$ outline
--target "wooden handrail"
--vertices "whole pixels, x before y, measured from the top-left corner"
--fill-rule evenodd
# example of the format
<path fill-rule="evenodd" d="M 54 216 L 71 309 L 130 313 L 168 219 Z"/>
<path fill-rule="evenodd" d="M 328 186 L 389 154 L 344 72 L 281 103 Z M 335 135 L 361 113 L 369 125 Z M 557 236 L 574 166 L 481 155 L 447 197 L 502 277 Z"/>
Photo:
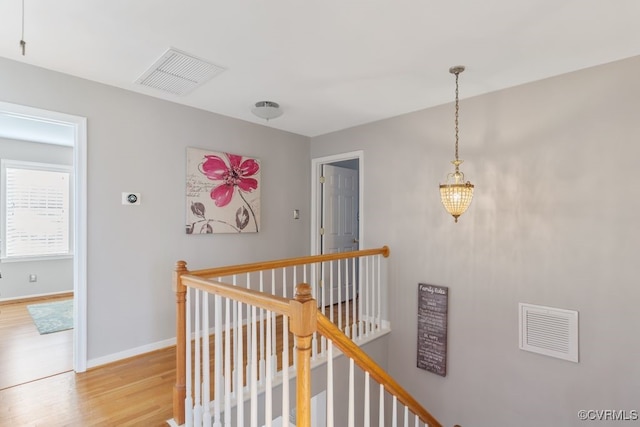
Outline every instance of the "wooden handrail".
<path fill-rule="evenodd" d="M 319 311 L 317 311 L 317 322 L 318 332 L 326 338 L 330 339 L 336 347 L 340 349 L 346 356 L 352 359 L 362 369 L 369 373 L 371 377 L 384 387 L 388 392 L 397 397 L 399 401 L 407 407 L 424 422 L 433 427 L 443 427 L 440 423 L 425 409 L 403 388 L 371 358 L 364 352 L 334 324 L 325 316 Z"/>
<path fill-rule="evenodd" d="M 291 316 L 290 299 L 254 290 L 231 285 L 195 276 L 190 273 L 188 274 L 183 274 L 181 278 L 183 285 L 202 290 L 214 295 L 219 295 L 226 298 L 238 301 L 275 312 L 279 314 Z"/>
<path fill-rule="evenodd" d="M 387 245 L 379 248 L 319 255 L 291 258 L 272 261 L 268 261 L 230 266 L 226 266 L 213 268 L 190 271 L 190 275 L 202 277 L 221 277 L 264 270 L 268 270 L 329 261 L 350 258 L 354 258 L 379 254 L 388 258 L 390 251 Z"/>

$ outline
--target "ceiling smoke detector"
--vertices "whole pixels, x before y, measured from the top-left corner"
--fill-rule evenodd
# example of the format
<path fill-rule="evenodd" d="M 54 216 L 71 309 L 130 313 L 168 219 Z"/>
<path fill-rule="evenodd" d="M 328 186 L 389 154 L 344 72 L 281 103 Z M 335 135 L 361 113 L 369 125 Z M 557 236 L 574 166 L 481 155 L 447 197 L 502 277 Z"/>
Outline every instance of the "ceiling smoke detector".
<path fill-rule="evenodd" d="M 260 101 L 255 104 L 254 108 L 251 110 L 253 114 L 260 118 L 267 120 L 273 119 L 282 116 L 283 112 L 278 103 L 270 101 Z"/>

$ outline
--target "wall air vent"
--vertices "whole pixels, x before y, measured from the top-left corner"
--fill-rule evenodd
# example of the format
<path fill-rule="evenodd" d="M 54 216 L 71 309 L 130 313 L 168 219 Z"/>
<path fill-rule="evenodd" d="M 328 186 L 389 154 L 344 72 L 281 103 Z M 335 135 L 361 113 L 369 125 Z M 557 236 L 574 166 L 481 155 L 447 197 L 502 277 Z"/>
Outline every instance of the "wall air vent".
<path fill-rule="evenodd" d="M 569 310 L 519 303 L 519 349 L 525 350 L 578 363 L 578 312 Z"/>
<path fill-rule="evenodd" d="M 186 95 L 209 80 L 223 72 L 225 68 L 206 61 L 176 49 L 170 48 L 144 73 L 136 80 L 136 84 L 149 87 L 169 93 L 177 95 Z"/>

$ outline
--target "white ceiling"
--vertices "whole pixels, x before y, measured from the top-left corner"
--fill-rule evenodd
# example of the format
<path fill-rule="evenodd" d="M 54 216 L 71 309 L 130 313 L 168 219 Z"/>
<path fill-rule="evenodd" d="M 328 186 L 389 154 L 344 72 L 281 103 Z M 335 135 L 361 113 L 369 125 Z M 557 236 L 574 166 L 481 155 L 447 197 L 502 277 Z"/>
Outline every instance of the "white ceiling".
<path fill-rule="evenodd" d="M 285 114 L 267 125 L 306 136 L 314 136 L 450 102 L 454 95 L 454 77 L 447 71 L 451 65 L 465 64 L 468 70 L 460 76 L 460 98 L 472 96 L 640 54 L 640 1 L 636 0 L 359 0 L 232 0 L 226 1 L 204 0 L 179 1 L 157 0 L 25 0 L 25 23 L 26 57 L 20 54 L 22 0 L 0 1 L 0 56 L 249 121 L 266 124 L 249 111 L 255 102 L 266 100 L 279 102 Z M 185 97 L 170 95 L 133 84 L 170 46 L 225 67 L 226 71 Z"/>

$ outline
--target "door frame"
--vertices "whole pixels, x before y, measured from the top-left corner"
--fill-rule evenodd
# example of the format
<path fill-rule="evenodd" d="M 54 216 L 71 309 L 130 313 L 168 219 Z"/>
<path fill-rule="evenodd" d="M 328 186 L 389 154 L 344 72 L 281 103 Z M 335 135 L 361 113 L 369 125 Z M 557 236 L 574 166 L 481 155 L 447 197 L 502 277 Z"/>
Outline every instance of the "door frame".
<path fill-rule="evenodd" d="M 87 368 L 87 240 L 87 118 L 83 117 L 10 103 L 0 102 L 0 114 L 13 115 L 34 119 L 65 124 L 74 127 L 73 163 L 74 219 L 73 229 L 74 235 L 73 275 L 74 303 L 73 356 L 73 371 L 78 372 L 84 372 Z"/>
<path fill-rule="evenodd" d="M 358 209 L 359 213 L 358 231 L 360 243 L 360 248 L 366 248 L 366 242 L 364 232 L 364 151 L 359 150 L 350 152 L 315 158 L 312 159 L 311 176 L 311 240 L 311 255 L 316 255 L 321 254 L 321 241 L 319 232 L 322 221 L 322 194 L 320 180 L 322 173 L 322 165 L 348 160 L 358 159 L 358 167 L 359 181 L 358 185 L 359 203 Z"/>

